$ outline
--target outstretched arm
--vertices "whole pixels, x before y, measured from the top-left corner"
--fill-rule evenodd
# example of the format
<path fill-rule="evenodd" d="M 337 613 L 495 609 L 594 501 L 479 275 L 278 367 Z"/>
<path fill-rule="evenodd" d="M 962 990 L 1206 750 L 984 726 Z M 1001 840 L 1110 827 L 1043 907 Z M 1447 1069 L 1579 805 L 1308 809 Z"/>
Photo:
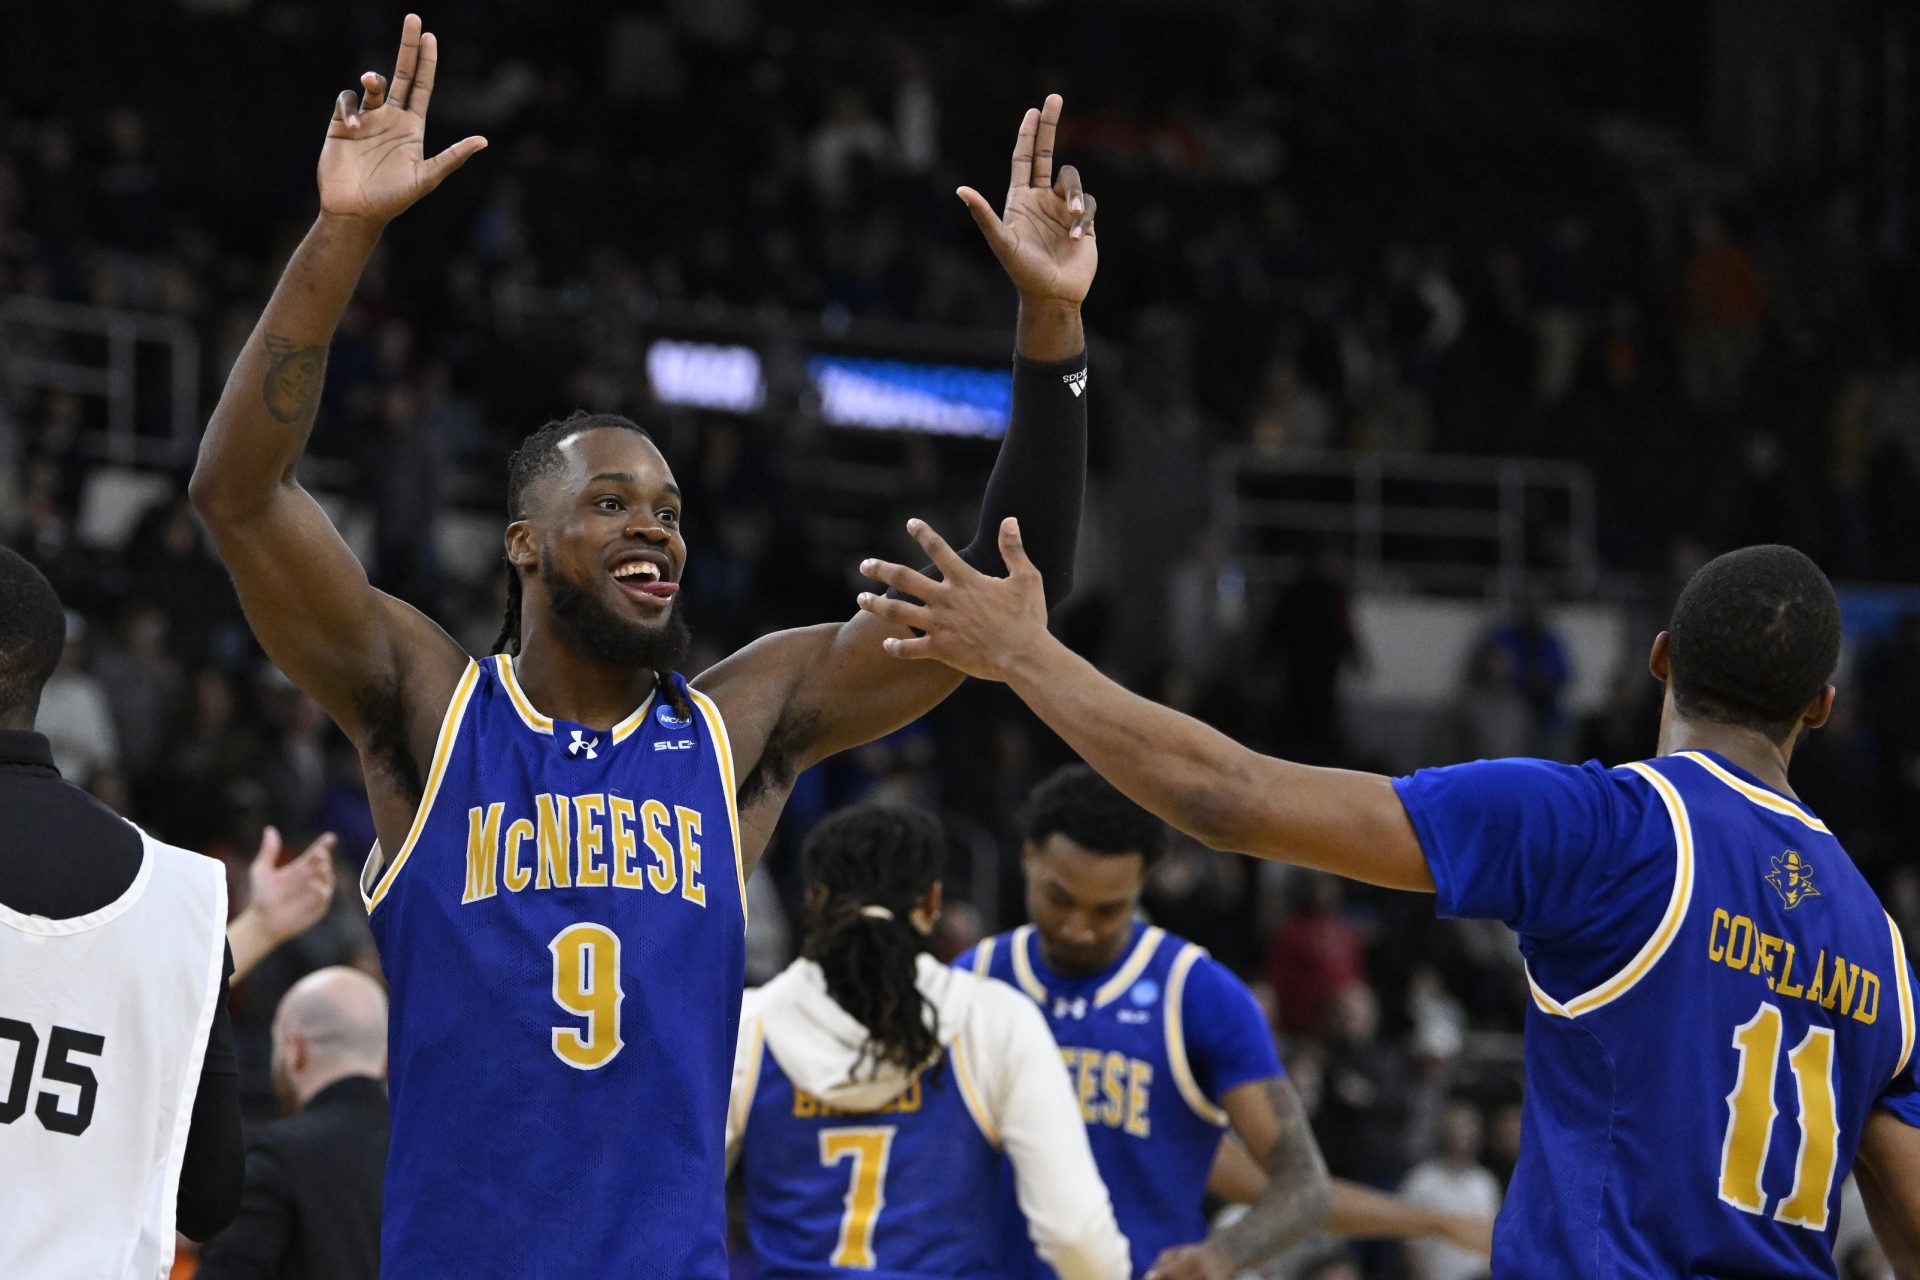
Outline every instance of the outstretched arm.
<path fill-rule="evenodd" d="M 908 528 L 944 575 L 938 582 L 907 567 L 876 560 L 864 561 L 861 572 L 925 603 L 861 594 L 859 607 L 886 622 L 926 633 L 915 638 L 889 637 L 884 645 L 895 657 L 937 660 L 967 674 L 1005 682 L 1092 767 L 1141 805 L 1211 847 L 1255 854 L 1394 888 L 1432 892 L 1435 884 L 1414 829 L 1388 777 L 1300 765 L 1255 753 L 1198 721 L 1132 694 L 1048 635 L 1041 574 L 1022 549 L 1018 522 L 1008 520 L 999 534 L 1008 577 L 990 577 L 965 564 L 924 522 L 911 521 Z"/>
<path fill-rule="evenodd" d="M 255 633 L 277 665 L 317 699 L 350 736 L 363 745 L 369 726 L 368 692 L 394 683 L 407 656 L 423 650 L 451 667 L 442 694 L 450 693 L 461 655 L 448 637 L 416 611 L 372 589 L 360 564 L 293 473 L 312 427 L 324 379 L 327 348 L 385 224 L 431 190 L 486 143 L 471 137 L 426 160 L 421 144 L 438 61 L 436 39 L 408 15 L 391 85 L 372 71 L 337 99 L 317 170 L 322 212 L 294 254 L 230 376 L 201 447 L 190 490 L 193 502 L 210 527 Z"/>
<path fill-rule="evenodd" d="M 969 562 L 996 573 L 1003 569 L 994 533 L 1001 518 L 1019 514 L 1036 533 L 1033 551 L 1063 592 L 1070 579 L 1085 470 L 1086 409 L 1081 305 L 1097 265 L 1092 224 L 1097 206 L 1070 166 L 1056 171 L 1051 161 L 1061 102 L 1054 94 L 1043 109 L 1028 110 L 1018 135 L 1004 217 L 969 187 L 958 192 L 1020 294 L 1012 418 L 983 500 L 981 534 L 960 554 Z M 763 799 L 774 809 L 797 773 L 823 757 L 881 736 L 925 713 L 953 690 L 961 676 L 937 665 L 916 670 L 888 659 L 880 641 L 909 633 L 864 613 L 851 620 L 767 636 L 700 676 L 696 685 L 719 701 L 730 722 L 749 826 L 759 827 L 754 812 Z"/>
<path fill-rule="evenodd" d="M 1330 1207 L 1322 1229 L 1330 1234 L 1352 1239 L 1439 1239 L 1485 1258 L 1491 1256 L 1492 1218 L 1433 1209 L 1339 1178 L 1330 1179 Z M 1208 1193 L 1230 1203 L 1254 1205 L 1270 1187 L 1270 1178 L 1237 1138 L 1223 1138 L 1208 1180 Z"/>

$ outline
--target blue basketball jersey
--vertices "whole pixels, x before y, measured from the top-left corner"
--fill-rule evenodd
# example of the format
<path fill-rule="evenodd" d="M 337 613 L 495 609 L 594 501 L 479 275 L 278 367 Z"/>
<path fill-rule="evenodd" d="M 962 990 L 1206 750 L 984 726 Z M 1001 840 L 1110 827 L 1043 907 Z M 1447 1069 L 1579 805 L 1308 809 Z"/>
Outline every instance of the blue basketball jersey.
<path fill-rule="evenodd" d="M 1899 932 L 1833 835 L 1812 813 L 1714 754 L 1691 751 L 1611 770 L 1517 759 L 1423 771 L 1396 783 L 1432 868 L 1442 915 L 1503 919 L 1519 933 L 1533 996 L 1526 1027 L 1526 1091 L 1520 1161 L 1495 1233 L 1495 1275 L 1617 1278 L 1831 1276 L 1840 1184 L 1853 1163 L 1864 1120 L 1876 1105 L 1920 1124 L 1913 1077 L 1914 1019 L 1910 971 Z"/>
<path fill-rule="evenodd" d="M 1112 1199 L 1115 1217 L 1130 1246 L 1134 1273 L 1142 1276 L 1165 1248 L 1200 1242 L 1208 1233 L 1202 1204 L 1207 1181 L 1228 1121 L 1217 1100 L 1237 1085 L 1284 1074 L 1265 1017 L 1243 984 L 1199 946 L 1153 927 L 1136 924 L 1132 943 L 1105 972 L 1085 977 L 1063 977 L 1047 967 L 1033 925 L 987 939 L 954 964 L 1006 982 L 1027 993 L 1044 1010 L 1076 1088 L 1094 1159 Z M 1045 1280 L 1054 1274 L 1033 1252 L 1007 1178 L 1002 1197 L 1002 1237 L 1013 1258 L 1005 1273 Z"/>
<path fill-rule="evenodd" d="M 413 827 L 364 896 L 391 992 L 389 1055 L 392 1129 L 382 1233 L 382 1273 L 389 1277 L 635 1277 L 712 1280 L 725 1276 L 724 1129 L 743 977 L 745 900 L 730 749 L 717 708 L 678 678 L 694 712 L 688 721 L 655 696 L 610 731 L 545 718 L 519 688 L 508 656 L 470 663 L 448 707 Z"/>
<path fill-rule="evenodd" d="M 999 1273 L 1001 1246 L 993 1232 L 980 1230 L 981 1211 L 998 1192 L 1002 1156 L 983 1132 L 964 1095 L 963 1067 L 950 1052 L 939 1065 L 919 1075 L 898 1098 L 875 1113 L 839 1111 L 795 1086 L 772 1053 L 761 1048 L 741 1159 L 748 1209 L 748 1232 L 763 1280 L 859 1275 L 885 1280 L 984 1280 Z"/>

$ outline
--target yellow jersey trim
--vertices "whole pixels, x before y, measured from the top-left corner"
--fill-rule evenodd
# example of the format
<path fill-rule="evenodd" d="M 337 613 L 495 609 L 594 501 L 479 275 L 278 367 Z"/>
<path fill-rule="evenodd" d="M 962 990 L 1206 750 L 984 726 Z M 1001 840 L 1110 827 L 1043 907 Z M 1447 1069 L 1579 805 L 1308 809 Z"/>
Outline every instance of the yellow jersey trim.
<path fill-rule="evenodd" d="M 735 1090 L 731 1099 L 727 1123 L 728 1143 L 736 1142 L 744 1135 L 761 1071 L 764 1042 L 763 1024 L 757 1017 L 745 1031 L 749 1036 L 746 1066 L 741 1087 Z"/>
<path fill-rule="evenodd" d="M 1644 777 L 1654 788 L 1668 812 L 1676 843 L 1676 868 L 1668 905 L 1659 926 L 1630 962 L 1616 975 L 1595 987 L 1564 1002 L 1555 1001 L 1536 985 L 1528 969 L 1528 982 L 1537 1005 L 1554 1016 L 1576 1017 L 1603 1007 L 1629 992 L 1662 958 L 1676 938 L 1690 905 L 1695 879 L 1695 856 L 1690 817 L 1683 798 L 1671 782 L 1647 764 L 1636 763 L 1625 766 Z"/>
<path fill-rule="evenodd" d="M 956 1039 L 948 1048 L 967 1109 L 986 1140 L 998 1150 L 1001 1146 L 1001 1140 L 992 1121 L 991 1114 L 984 1104 L 967 1063 L 960 1039 Z"/>
<path fill-rule="evenodd" d="M 1697 764 L 1717 779 L 1760 807 L 1794 819 L 1812 830 L 1829 835 L 1833 834 L 1826 825 L 1790 800 L 1740 779 L 1701 753 L 1689 750 L 1673 753 Z"/>
<path fill-rule="evenodd" d="M 1048 991 L 1035 974 L 1028 951 L 1028 943 L 1035 930 L 1033 925 L 1023 925 L 1016 929 L 1010 939 L 1010 952 L 1013 971 L 1020 987 L 1044 1009 L 1048 1002 Z"/>
<path fill-rule="evenodd" d="M 497 656 L 496 669 L 502 686 L 522 721 L 533 731 L 551 735 L 553 731 L 553 720 L 538 711 L 521 688 L 514 672 L 511 655 L 503 653 Z"/>
<path fill-rule="evenodd" d="M 511 655 L 498 654 L 497 668 L 501 684 L 520 718 L 533 731 L 549 735 L 553 733 L 553 720 L 536 709 L 520 685 L 513 668 Z M 654 701 L 657 691 L 651 691 L 639 707 L 609 730 L 613 743 L 619 743 L 629 736 L 641 725 Z"/>
<path fill-rule="evenodd" d="M 451 699 L 439 731 L 434 755 L 419 804 L 407 836 L 370 893 L 366 889 L 364 871 L 362 879 L 363 902 L 369 915 L 383 901 L 396 877 L 408 859 L 423 831 L 435 801 L 464 717 L 464 711 L 475 687 L 480 669 L 478 663 L 470 659 Z"/>
<path fill-rule="evenodd" d="M 1906 1069 L 1911 1057 L 1916 1037 L 1915 1018 L 1908 963 L 1902 933 L 1889 913 L 1887 917 L 1891 936 L 1902 1026 L 1902 1047 L 1894 1077 L 1898 1078 Z"/>
<path fill-rule="evenodd" d="M 989 937 L 982 940 L 976 950 L 971 972 L 978 976 L 985 977 L 990 976 L 990 970 L 993 953 L 997 941 L 997 937 Z"/>
<path fill-rule="evenodd" d="M 1226 1127 L 1229 1120 L 1226 1112 L 1212 1103 L 1203 1092 L 1192 1072 L 1184 1041 L 1182 1004 L 1185 984 L 1190 970 L 1207 952 L 1196 943 L 1187 943 L 1174 962 L 1169 974 L 1165 996 L 1166 1008 L 1164 1021 L 1167 1054 L 1171 1071 L 1180 1094 L 1197 1116 L 1217 1127 Z"/>
<path fill-rule="evenodd" d="M 688 686 L 690 698 L 706 720 L 713 736 L 716 755 L 725 792 L 731 828 L 738 889 L 744 924 L 748 915 L 748 902 L 740 821 L 738 812 L 734 760 L 729 737 L 720 711 L 710 698 Z"/>
<path fill-rule="evenodd" d="M 1150 927 L 1143 931 L 1131 954 L 1120 969 L 1096 991 L 1093 1001 L 1093 1008 L 1103 1008 L 1121 995 L 1134 984 L 1140 974 L 1151 961 L 1165 935 L 1165 931 L 1158 927 Z"/>

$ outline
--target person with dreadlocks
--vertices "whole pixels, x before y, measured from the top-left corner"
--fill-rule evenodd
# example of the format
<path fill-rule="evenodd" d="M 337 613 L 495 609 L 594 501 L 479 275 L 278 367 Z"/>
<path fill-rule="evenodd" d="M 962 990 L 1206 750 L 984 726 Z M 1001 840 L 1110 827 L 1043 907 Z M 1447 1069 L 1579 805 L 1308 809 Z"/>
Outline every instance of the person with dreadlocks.
<path fill-rule="evenodd" d="M 888 643 L 902 658 L 933 657 L 978 677 L 1000 679 L 1122 793 L 1206 844 L 1435 896 L 1442 916 L 1503 920 L 1518 934 L 1528 980 L 1524 1141 L 1492 1242 L 1495 1275 L 1646 1280 L 1679 1276 L 1831 1277 L 1843 1175 L 1856 1171 L 1876 1232 L 1904 1275 L 1920 1274 L 1920 1094 L 1912 972 L 1901 932 L 1833 832 L 1793 794 L 1788 768 L 1800 736 L 1828 721 L 1843 636 L 1836 591 L 1811 558 L 1785 545 L 1748 546 L 1714 558 L 1689 578 L 1648 658 L 1664 696 L 1656 757 L 1611 768 L 1516 758 L 1429 768 L 1401 778 L 1302 765 L 1257 754 L 1191 718 L 1128 693 L 1046 634 L 1040 571 L 1022 557 L 1012 521 L 1002 538 L 1009 576 L 982 575 L 957 559 L 930 529 L 921 542 L 946 576 L 938 584 L 905 567 L 868 561 L 871 576 L 901 591 L 925 590 L 923 606 L 863 594 L 862 607 L 927 635 Z M 1157 1268 L 1151 1280 L 1226 1276 L 1228 1262 L 1189 1254 Z"/>
<path fill-rule="evenodd" d="M 748 1235 L 764 1280 L 855 1274 L 902 1280 L 1003 1274 L 1003 1242 L 980 1212 L 1000 1191 L 1003 1160 L 1011 1165 L 1024 1231 L 1061 1280 L 1125 1280 L 1129 1253 L 1097 1169 L 1057 1046 L 1038 1008 L 1003 983 L 945 967 L 924 951 L 941 909 L 944 841 L 937 818 L 911 806 L 868 804 L 831 814 L 810 833 L 803 850 L 807 926 L 800 959 L 744 1000 L 727 1133 L 729 1154 L 743 1173 Z"/>
<path fill-rule="evenodd" d="M 408 15 L 392 80 L 371 72 L 337 100 L 318 165 L 320 210 L 236 362 L 203 442 L 191 489 L 266 653 L 325 708 L 360 752 L 379 839 L 361 883 L 390 988 L 391 1138 L 383 1217 L 382 1270 L 407 1276 L 661 1275 L 690 1280 L 724 1277 L 724 1119 L 743 977 L 745 886 L 799 772 L 825 757 L 891 732 L 944 700 L 960 677 L 892 663 L 880 642 L 905 633 L 865 616 L 766 636 L 689 682 L 677 670 L 689 647 L 680 597 L 688 555 L 682 497 L 666 459 L 635 422 L 602 414 L 558 420 L 533 433 L 512 461 L 504 542 L 514 595 L 500 652 L 476 661 L 421 611 L 378 590 L 294 474 L 319 404 L 329 341 L 386 226 L 486 145 L 472 136 L 428 159 L 421 145 L 437 67 L 437 40 Z M 959 193 L 1020 296 L 1010 423 L 984 497 L 980 564 L 999 569 L 991 531 L 1009 513 L 1026 519 L 1056 580 L 1070 576 L 1085 469 L 1086 381 L 1080 306 L 1095 274 L 1094 202 L 1071 167 L 1053 168 L 1060 98 L 1022 120 L 1003 217 L 970 187 Z"/>

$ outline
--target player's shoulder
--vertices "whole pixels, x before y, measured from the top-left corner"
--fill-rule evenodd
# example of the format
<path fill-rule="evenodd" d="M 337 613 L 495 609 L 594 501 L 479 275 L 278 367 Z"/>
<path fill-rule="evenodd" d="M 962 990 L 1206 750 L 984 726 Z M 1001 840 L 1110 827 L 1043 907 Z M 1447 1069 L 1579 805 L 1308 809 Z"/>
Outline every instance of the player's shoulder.
<path fill-rule="evenodd" d="M 973 973 L 986 974 L 997 956 L 1003 955 L 1019 932 L 1015 930 L 984 937 L 978 943 L 962 952 L 950 962 L 950 967 Z"/>

